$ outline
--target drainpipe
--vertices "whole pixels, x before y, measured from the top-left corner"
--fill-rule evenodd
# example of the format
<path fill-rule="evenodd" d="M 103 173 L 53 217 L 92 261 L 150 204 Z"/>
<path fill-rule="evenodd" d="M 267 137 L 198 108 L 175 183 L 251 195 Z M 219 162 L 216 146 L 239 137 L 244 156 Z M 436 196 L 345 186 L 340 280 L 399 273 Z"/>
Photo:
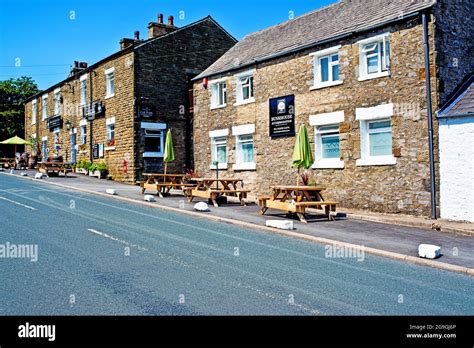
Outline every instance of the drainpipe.
<path fill-rule="evenodd" d="M 427 22 L 426 13 L 422 13 L 423 36 L 424 40 L 424 53 L 425 59 L 426 81 L 426 95 L 427 103 L 428 125 L 429 151 L 430 173 L 430 181 L 431 203 L 431 219 L 437 219 L 436 208 L 436 201 L 435 178 L 434 158 L 433 141 L 433 132 L 432 109 L 430 73 L 429 52 L 428 30 L 428 26 Z"/>

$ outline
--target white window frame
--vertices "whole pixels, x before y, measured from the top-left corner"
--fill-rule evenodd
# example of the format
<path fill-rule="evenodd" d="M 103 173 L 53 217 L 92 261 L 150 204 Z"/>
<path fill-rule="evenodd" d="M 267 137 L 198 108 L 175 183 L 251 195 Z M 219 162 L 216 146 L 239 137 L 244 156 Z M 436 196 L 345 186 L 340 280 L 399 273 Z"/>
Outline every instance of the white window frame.
<path fill-rule="evenodd" d="M 115 94 L 115 68 L 113 67 L 108 69 L 107 68 L 104 72 L 106 81 L 106 94 L 105 98 L 107 99 L 113 97 Z M 113 93 L 111 93 L 111 87 L 113 83 Z"/>
<path fill-rule="evenodd" d="M 164 146 L 165 130 L 167 127 L 166 123 L 150 122 L 141 122 L 141 127 L 143 130 L 145 138 L 146 137 L 160 137 L 160 145 L 161 151 L 153 151 L 143 152 L 143 158 L 152 158 L 163 157 L 164 155 Z M 160 131 L 160 135 L 148 135 L 146 134 L 148 130 L 156 131 Z"/>
<path fill-rule="evenodd" d="M 233 166 L 233 170 L 256 170 L 255 151 L 254 135 L 255 131 L 255 124 L 248 124 L 244 125 L 236 126 L 232 127 L 232 134 L 235 138 L 235 142 L 236 146 L 235 151 L 235 163 Z M 241 138 L 243 136 L 247 136 L 252 135 L 252 144 L 254 148 L 254 158 L 252 162 L 242 162 L 242 145 L 247 141 L 242 141 Z"/>
<path fill-rule="evenodd" d="M 111 117 L 106 119 L 106 138 L 107 142 L 115 139 L 115 117 Z M 112 133 L 113 134 L 113 138 L 109 137 Z M 112 127 L 113 125 L 113 132 L 109 130 L 112 128 Z"/>
<path fill-rule="evenodd" d="M 358 80 L 363 81 L 367 80 L 381 77 L 390 76 L 391 73 L 390 68 L 390 63 L 391 53 L 389 33 L 385 33 L 367 39 L 361 40 L 357 42 L 359 46 L 359 76 Z M 378 72 L 374 73 L 368 73 L 367 54 L 367 46 L 372 44 L 375 45 L 377 44 L 379 48 L 377 53 L 371 54 L 368 56 L 377 54 L 378 58 Z M 389 53 L 387 56 L 386 44 L 388 43 L 389 49 Z M 383 56 L 380 47 L 381 43 L 383 48 L 384 53 Z"/>
<path fill-rule="evenodd" d="M 228 168 L 229 150 L 227 142 L 227 137 L 229 134 L 229 129 L 221 129 L 217 130 L 209 131 L 209 135 L 211 140 L 211 159 L 210 168 L 211 170 L 222 169 L 226 169 Z M 220 139 L 218 138 L 225 138 L 226 154 L 226 162 L 224 163 L 219 163 L 217 166 L 212 163 L 217 159 L 217 146 L 220 143 L 216 143 L 216 139 Z"/>
<path fill-rule="evenodd" d="M 227 104 L 227 86 L 226 79 L 218 79 L 220 80 L 215 80 L 210 82 L 211 90 L 211 109 L 215 109 L 225 107 Z"/>
<path fill-rule="evenodd" d="M 36 124 L 37 112 L 37 99 L 34 99 L 32 102 L 32 116 L 31 125 L 35 125 Z"/>
<path fill-rule="evenodd" d="M 81 125 L 80 128 L 80 145 L 84 145 L 87 144 L 87 125 Z"/>
<path fill-rule="evenodd" d="M 388 104 L 383 104 L 378 106 L 366 108 L 356 108 L 356 120 L 359 120 L 360 126 L 361 158 L 355 161 L 357 166 L 365 166 L 388 165 L 395 165 L 397 161 L 393 154 L 381 156 L 370 156 L 369 123 L 372 121 L 377 121 L 390 120 L 393 125 L 392 119 L 394 107 L 392 103 Z M 392 134 L 392 142 L 393 140 L 393 126 L 390 127 Z"/>
<path fill-rule="evenodd" d="M 343 122 L 345 118 L 343 110 L 334 112 L 311 115 L 309 119 L 309 124 L 314 127 L 315 135 L 315 160 L 311 168 L 318 169 L 342 169 L 345 165 L 344 161 L 339 158 L 322 158 L 322 135 L 326 132 L 321 132 L 317 129 L 323 126 L 338 125 Z M 339 134 L 339 143 L 340 141 L 340 132 Z"/>
<path fill-rule="evenodd" d="M 313 58 L 313 82 L 310 88 L 311 90 L 334 86 L 342 84 L 343 82 L 340 78 L 340 66 L 339 62 L 340 57 L 339 52 L 341 45 L 338 45 L 327 49 L 311 53 L 310 56 L 314 57 Z M 321 64 L 321 60 L 327 57 L 329 61 L 328 72 L 329 81 L 322 82 Z M 333 68 L 335 65 L 339 65 L 339 80 L 332 80 Z M 331 61 L 331 57 L 337 54 L 339 58 L 336 62 Z"/>
<path fill-rule="evenodd" d="M 251 69 L 253 70 L 246 71 L 235 75 L 234 76 L 236 80 L 236 101 L 235 106 L 240 105 L 251 103 L 255 102 L 255 97 L 254 93 L 255 91 L 254 84 L 254 80 L 253 82 L 254 77 L 255 69 Z M 245 99 L 243 99 L 243 87 L 242 80 L 246 78 L 252 79 L 252 83 L 248 82 L 250 90 L 249 91 L 249 98 Z"/>
<path fill-rule="evenodd" d="M 80 76 L 80 105 L 83 106 L 87 104 L 87 74 Z"/>
<path fill-rule="evenodd" d="M 58 88 L 54 90 L 54 116 L 60 115 L 61 113 L 61 93 L 60 88 Z"/>
<path fill-rule="evenodd" d="M 48 116 L 48 94 L 46 94 L 42 96 L 42 121 L 47 120 Z"/>

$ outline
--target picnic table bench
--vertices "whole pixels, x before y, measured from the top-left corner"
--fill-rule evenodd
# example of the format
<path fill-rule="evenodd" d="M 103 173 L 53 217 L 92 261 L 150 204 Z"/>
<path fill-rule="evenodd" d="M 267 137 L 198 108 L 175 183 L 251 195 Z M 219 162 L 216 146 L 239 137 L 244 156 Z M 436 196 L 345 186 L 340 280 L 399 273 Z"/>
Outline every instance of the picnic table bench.
<path fill-rule="evenodd" d="M 47 162 L 43 161 L 44 162 L 38 162 L 39 168 L 38 170 L 42 173 L 49 175 L 52 173 L 56 175 L 58 175 L 62 172 L 66 177 L 68 173 L 69 173 L 73 171 L 70 164 L 69 163 L 61 162 Z"/>
<path fill-rule="evenodd" d="M 11 168 L 16 166 L 16 162 L 15 158 L 0 158 L 0 167 L 2 168 L 6 167 L 7 168 Z"/>
<path fill-rule="evenodd" d="M 336 211 L 337 202 L 331 201 L 325 201 L 321 193 L 325 189 L 324 187 L 308 186 L 276 186 L 272 188 L 274 193 L 270 196 L 262 196 L 258 197 L 258 203 L 261 208 L 259 212 L 260 215 L 264 215 L 269 208 L 285 211 L 288 213 L 296 213 L 300 221 L 304 223 L 308 223 L 305 217 L 306 208 L 323 209 L 329 221 L 334 219 L 331 213 Z"/>
<path fill-rule="evenodd" d="M 206 198 L 211 201 L 215 207 L 218 207 L 217 199 L 219 196 L 236 197 L 239 199 L 241 205 L 246 205 L 245 199 L 250 191 L 251 190 L 243 189 L 243 180 L 231 178 L 196 178 L 197 186 L 190 188 L 186 188 L 188 199 L 190 203 L 195 197 Z M 218 187 L 220 183 L 221 188 Z M 215 185 L 215 187 L 211 187 Z"/>
<path fill-rule="evenodd" d="M 177 174 L 149 173 L 144 173 L 146 180 L 140 183 L 143 195 L 146 190 L 155 190 L 159 196 L 163 198 L 165 195 L 169 194 L 171 189 L 177 188 L 182 190 L 186 194 L 185 188 L 193 187 L 196 185 L 184 183 L 184 179 L 185 175 L 181 174 Z"/>

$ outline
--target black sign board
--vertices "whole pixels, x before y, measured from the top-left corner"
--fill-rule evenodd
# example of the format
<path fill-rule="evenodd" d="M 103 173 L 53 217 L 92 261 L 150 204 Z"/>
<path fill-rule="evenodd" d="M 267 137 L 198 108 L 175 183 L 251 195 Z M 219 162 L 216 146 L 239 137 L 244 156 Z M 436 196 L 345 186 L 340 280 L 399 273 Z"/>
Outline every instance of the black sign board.
<path fill-rule="evenodd" d="M 100 101 L 92 101 L 94 102 L 88 104 L 84 106 L 82 110 L 83 112 L 83 117 L 90 121 L 94 120 L 96 116 L 97 117 L 103 115 L 105 112 L 105 108 L 104 104 Z"/>
<path fill-rule="evenodd" d="M 49 118 L 48 119 L 48 127 L 51 131 L 52 130 L 55 128 L 62 127 L 62 119 L 60 115 L 56 115 L 58 116 L 53 116 Z"/>
<path fill-rule="evenodd" d="M 94 159 L 98 159 L 99 157 L 99 144 L 94 144 L 93 147 L 93 157 Z"/>
<path fill-rule="evenodd" d="M 290 95 L 281 97 L 274 98 L 269 100 L 270 115 L 269 130 L 270 136 L 273 138 L 291 136 L 295 136 L 295 116 L 294 95 Z"/>
<path fill-rule="evenodd" d="M 150 118 L 154 116 L 155 114 L 155 108 L 153 105 L 141 104 L 139 105 L 138 116 L 141 118 Z"/>

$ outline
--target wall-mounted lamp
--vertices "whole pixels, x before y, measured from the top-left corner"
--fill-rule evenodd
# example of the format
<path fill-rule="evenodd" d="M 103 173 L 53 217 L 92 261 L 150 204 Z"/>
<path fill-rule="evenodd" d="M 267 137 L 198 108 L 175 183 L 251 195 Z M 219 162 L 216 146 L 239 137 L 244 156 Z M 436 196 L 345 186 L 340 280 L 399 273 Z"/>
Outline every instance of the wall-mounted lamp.
<path fill-rule="evenodd" d="M 68 119 L 67 121 L 65 121 L 66 130 L 69 131 L 71 130 L 71 123 Z"/>

